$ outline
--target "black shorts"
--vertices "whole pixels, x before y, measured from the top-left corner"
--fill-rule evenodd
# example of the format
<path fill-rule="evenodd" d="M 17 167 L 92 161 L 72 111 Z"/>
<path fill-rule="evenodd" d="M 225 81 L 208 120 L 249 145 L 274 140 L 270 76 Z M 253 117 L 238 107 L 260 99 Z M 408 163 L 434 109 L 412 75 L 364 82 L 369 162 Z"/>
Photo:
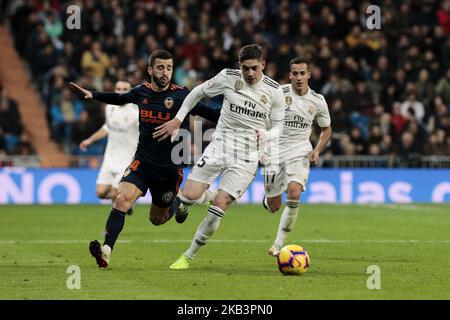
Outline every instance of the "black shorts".
<path fill-rule="evenodd" d="M 121 181 L 131 183 L 140 189 L 145 195 L 149 189 L 152 197 L 152 203 L 161 208 L 166 208 L 170 206 L 178 192 L 181 183 L 183 179 L 183 171 L 181 167 L 159 167 L 147 165 L 138 159 L 134 159 L 126 170 L 121 180 Z"/>

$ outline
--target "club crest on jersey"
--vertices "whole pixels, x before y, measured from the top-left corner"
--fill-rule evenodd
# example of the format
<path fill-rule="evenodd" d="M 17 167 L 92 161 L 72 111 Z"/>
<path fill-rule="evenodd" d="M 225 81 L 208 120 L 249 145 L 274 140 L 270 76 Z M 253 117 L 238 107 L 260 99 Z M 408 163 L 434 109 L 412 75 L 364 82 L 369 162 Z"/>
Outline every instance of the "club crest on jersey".
<path fill-rule="evenodd" d="M 315 111 L 315 106 L 311 105 L 308 110 L 308 113 L 312 115 L 314 115 L 314 114 L 316 110 Z"/>
<path fill-rule="evenodd" d="M 173 106 L 174 102 L 172 98 L 170 97 L 169 97 L 164 100 L 164 104 L 167 109 L 171 109 Z"/>
<path fill-rule="evenodd" d="M 173 198 L 173 194 L 175 194 L 171 191 L 169 191 L 165 192 L 162 196 L 162 198 L 163 202 L 168 203 L 170 203 L 171 202 Z"/>
<path fill-rule="evenodd" d="M 216 77 L 214 77 L 210 79 L 207 81 L 207 87 L 211 87 L 214 83 L 216 79 Z"/>
<path fill-rule="evenodd" d="M 288 96 L 285 98 L 285 101 L 287 105 L 291 105 L 292 103 L 292 97 Z"/>
<path fill-rule="evenodd" d="M 260 101 L 262 104 L 266 104 L 267 102 L 268 101 L 266 96 L 264 95 L 262 95 Z"/>
<path fill-rule="evenodd" d="M 238 91 L 242 89 L 243 87 L 243 82 L 241 80 L 237 80 L 235 83 L 234 87 L 235 91 Z"/>

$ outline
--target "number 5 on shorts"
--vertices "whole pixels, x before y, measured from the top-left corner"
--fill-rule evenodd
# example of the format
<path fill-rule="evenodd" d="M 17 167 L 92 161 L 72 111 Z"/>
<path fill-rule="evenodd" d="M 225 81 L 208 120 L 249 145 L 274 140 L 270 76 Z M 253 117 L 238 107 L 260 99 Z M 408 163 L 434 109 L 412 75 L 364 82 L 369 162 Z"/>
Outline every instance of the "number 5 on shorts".
<path fill-rule="evenodd" d="M 197 164 L 198 167 L 203 167 L 205 164 L 205 160 L 209 159 L 208 158 L 207 156 L 203 156 L 202 159 L 201 157 Z"/>

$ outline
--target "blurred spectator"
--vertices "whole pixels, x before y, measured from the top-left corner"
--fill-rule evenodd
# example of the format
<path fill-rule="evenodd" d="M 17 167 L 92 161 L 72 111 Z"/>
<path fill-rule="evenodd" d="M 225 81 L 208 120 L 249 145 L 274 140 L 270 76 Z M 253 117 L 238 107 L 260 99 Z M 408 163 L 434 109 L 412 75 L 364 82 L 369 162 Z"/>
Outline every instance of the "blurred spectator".
<path fill-rule="evenodd" d="M 425 114 L 425 109 L 423 103 L 417 100 L 416 98 L 416 94 L 414 93 L 410 93 L 407 100 L 402 103 L 401 108 L 401 114 L 404 118 L 409 119 L 415 119 L 419 121 L 420 123 L 423 119 Z"/>
<path fill-rule="evenodd" d="M 437 84 L 436 89 L 436 93 L 440 95 L 443 99 L 446 104 L 449 105 L 450 103 L 450 66 L 446 71 L 446 73 L 444 77 L 440 78 L 439 82 Z"/>
<path fill-rule="evenodd" d="M 446 34 L 450 34 L 450 0 L 443 0 L 441 6 L 438 11 L 437 13 L 439 25 L 441 26 Z"/>
<path fill-rule="evenodd" d="M 18 108 L 17 102 L 8 96 L 7 90 L 4 86 L 0 92 L 0 127 L 4 134 L 20 135 L 22 128 L 21 117 Z"/>
<path fill-rule="evenodd" d="M 427 144 L 425 145 L 424 152 L 425 155 L 441 155 L 446 156 L 450 155 L 450 146 L 446 140 L 445 137 L 446 136 L 444 131 L 439 129 L 430 134 L 429 137 Z"/>
<path fill-rule="evenodd" d="M 356 126 L 353 126 L 350 133 L 350 141 L 352 145 L 353 143 L 355 155 L 356 154 L 361 154 L 365 153 L 365 143 L 362 137 L 360 128 Z"/>
<path fill-rule="evenodd" d="M 449 115 L 449 108 L 444 104 L 443 100 L 440 96 L 436 96 L 434 99 L 433 104 L 433 110 L 431 114 L 428 119 L 427 128 L 430 132 L 441 126 L 441 119 L 446 116 Z"/>
<path fill-rule="evenodd" d="M 71 154 L 79 154 L 79 146 L 81 142 L 91 136 L 98 129 L 90 118 L 88 112 L 84 109 L 80 114 L 79 119 L 74 123 L 73 127 L 73 131 L 71 143 Z M 94 143 L 93 148 L 89 148 L 87 154 L 101 154 L 103 150 L 97 150 L 100 145 L 100 149 L 105 146 L 98 143 Z M 86 156 L 86 151 L 82 153 Z"/>
<path fill-rule="evenodd" d="M 21 135 L 18 143 L 14 148 L 11 153 L 13 155 L 17 155 L 26 156 L 35 154 L 35 151 L 31 143 L 30 137 L 28 132 L 27 131 L 23 131 Z"/>
<path fill-rule="evenodd" d="M 103 52 L 100 42 L 96 41 L 92 43 L 91 51 L 85 51 L 82 56 L 81 65 L 84 71 L 92 75 L 93 79 L 93 86 L 98 90 L 102 90 L 101 82 L 103 78 L 106 74 L 106 72 L 110 64 L 110 60 L 107 54 Z"/>
<path fill-rule="evenodd" d="M 54 140 L 60 143 L 64 143 L 67 147 L 71 139 L 72 129 L 74 122 L 78 119 L 80 114 L 83 109 L 83 105 L 82 102 L 74 98 L 72 93 L 69 88 L 63 88 L 60 100 L 55 102 L 51 109 L 52 121 L 52 136 Z"/>
<path fill-rule="evenodd" d="M 418 165 L 419 150 L 417 149 L 413 133 L 409 132 L 410 131 L 406 131 L 401 135 L 400 146 L 399 144 L 398 155 L 399 163 L 397 164 L 401 167 L 414 167 Z"/>
<path fill-rule="evenodd" d="M 332 102 L 330 110 L 330 116 L 333 122 L 333 133 L 336 134 L 340 134 L 346 132 L 348 125 L 347 116 L 343 108 L 343 104 L 341 99 L 337 99 Z"/>

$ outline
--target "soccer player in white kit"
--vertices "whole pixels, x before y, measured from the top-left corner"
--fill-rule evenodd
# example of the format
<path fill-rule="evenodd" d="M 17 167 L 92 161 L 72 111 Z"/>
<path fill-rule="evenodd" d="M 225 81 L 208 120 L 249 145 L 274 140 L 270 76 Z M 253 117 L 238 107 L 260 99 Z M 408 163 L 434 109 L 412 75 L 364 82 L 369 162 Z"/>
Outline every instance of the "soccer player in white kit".
<path fill-rule="evenodd" d="M 327 104 L 323 96 L 314 92 L 308 85 L 308 81 L 311 76 L 311 64 L 307 61 L 296 58 L 290 62 L 290 76 L 291 83 L 282 86 L 286 105 L 283 130 L 279 140 L 278 148 L 274 148 L 280 153 L 273 155 L 267 155 L 270 160 L 274 155 L 279 161 L 272 161 L 272 166 L 266 166 L 264 176 L 266 195 L 263 203 L 265 208 L 272 212 L 278 211 L 282 204 L 282 193 L 287 191 L 286 206 L 281 216 L 276 238 L 269 250 L 269 254 L 276 256 L 282 247 L 287 236 L 294 226 L 297 218 L 301 193 L 305 191 L 310 169 L 310 162 L 314 163 L 318 161 L 320 153 L 327 144 L 331 136 L 331 122 Z M 309 139 L 311 134 L 312 126 L 315 119 L 321 128 L 321 135 L 314 150 Z"/>
<path fill-rule="evenodd" d="M 232 202 L 240 198 L 254 178 L 257 170 L 260 154 L 259 142 L 276 140 L 281 132 L 285 106 L 284 96 L 280 85 L 263 74 L 265 63 L 260 45 L 252 44 L 242 48 L 239 54 L 240 69 L 224 69 L 213 78 L 193 89 L 186 98 L 181 108 L 174 119 L 159 127 L 155 132 L 154 136 L 164 139 L 172 135 L 192 107 L 201 99 L 205 97 L 211 97 L 223 94 L 224 99 L 219 120 L 211 142 L 208 146 L 188 177 L 179 197 L 182 203 L 187 206 L 194 204 L 201 198 L 203 194 L 219 175 L 221 176 L 217 194 L 208 210 L 207 216 L 199 226 L 189 249 L 181 255 L 179 259 L 170 266 L 171 269 L 187 269 L 190 263 L 200 248 L 206 244 L 208 240 L 218 228 L 221 219 Z"/>
<path fill-rule="evenodd" d="M 79 146 L 81 150 L 86 151 L 89 145 L 107 136 L 108 138 L 103 160 L 96 183 L 96 193 L 99 198 L 104 199 L 111 199 L 113 202 L 117 194 L 117 189 L 124 172 L 132 160 L 136 150 L 139 136 L 139 113 L 138 106 L 131 103 L 119 106 L 107 104 L 105 108 L 105 124 L 97 131 L 88 138 L 82 141 Z M 123 93 L 129 91 L 132 85 L 126 81 L 117 81 L 115 85 L 115 93 Z"/>

